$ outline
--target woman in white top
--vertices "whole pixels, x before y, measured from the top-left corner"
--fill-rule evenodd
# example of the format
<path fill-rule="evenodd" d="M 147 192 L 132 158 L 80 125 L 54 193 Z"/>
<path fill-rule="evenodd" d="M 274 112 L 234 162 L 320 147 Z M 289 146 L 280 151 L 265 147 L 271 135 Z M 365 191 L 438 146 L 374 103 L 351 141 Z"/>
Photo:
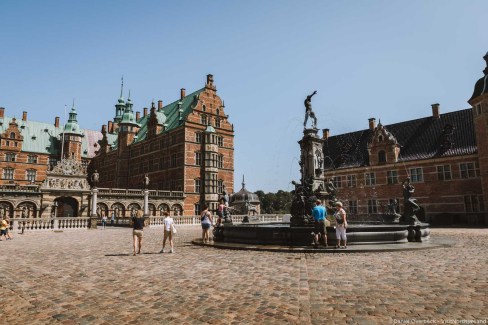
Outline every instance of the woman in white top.
<path fill-rule="evenodd" d="M 174 250 L 173 245 L 174 247 L 173 238 L 173 232 L 174 222 L 173 218 L 170 217 L 168 212 L 165 211 L 163 214 L 165 216 L 164 220 L 163 218 L 164 228 L 163 249 L 159 252 L 164 254 L 165 250 L 166 241 L 169 237 L 170 249 L 170 253 L 174 253 Z"/>
<path fill-rule="evenodd" d="M 347 241 L 346 230 L 347 226 L 346 213 L 341 202 L 337 201 L 335 204 L 336 208 L 336 212 L 334 216 L 336 220 L 336 231 L 337 243 L 336 248 L 347 248 Z M 343 241 L 345 246 L 341 246 L 341 238 Z"/>

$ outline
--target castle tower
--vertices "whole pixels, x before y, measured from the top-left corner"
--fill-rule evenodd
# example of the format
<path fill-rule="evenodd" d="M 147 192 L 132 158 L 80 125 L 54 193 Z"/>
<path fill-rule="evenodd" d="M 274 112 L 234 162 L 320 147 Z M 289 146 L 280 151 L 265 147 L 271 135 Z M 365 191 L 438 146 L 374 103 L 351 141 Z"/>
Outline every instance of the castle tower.
<path fill-rule="evenodd" d="M 115 106 L 116 110 L 115 111 L 115 116 L 113 120 L 116 124 L 120 123 L 120 122 L 125 111 L 126 105 L 126 104 L 123 98 L 123 76 L 122 78 L 121 85 L 121 89 L 120 96 L 116 105 Z M 130 101 L 130 94 L 129 97 L 128 101 Z M 129 104 L 132 105 L 132 103 Z M 111 131 L 110 129 L 109 132 Z"/>
<path fill-rule="evenodd" d="M 77 119 L 77 114 L 73 101 L 73 105 L 69 114 L 68 120 L 64 127 L 63 133 L 61 135 L 61 139 L 63 147 L 62 153 L 62 159 L 73 159 L 81 162 L 82 142 L 83 134 L 78 124 Z"/>
<path fill-rule="evenodd" d="M 204 137 L 202 154 L 204 158 L 203 167 L 203 193 L 205 202 L 206 202 L 211 210 L 217 209 L 218 201 L 218 191 L 217 187 L 218 179 L 218 167 L 217 162 L 218 158 L 218 149 L 216 131 L 209 123 L 204 132 Z"/>
<path fill-rule="evenodd" d="M 476 138 L 478 154 L 479 167 L 483 196 L 485 210 L 488 206 L 488 52 L 483 58 L 486 62 L 487 67 L 483 70 L 484 76 L 476 82 L 472 97 L 467 101 L 472 107 Z M 485 211 L 485 218 L 487 221 L 488 216 Z"/>

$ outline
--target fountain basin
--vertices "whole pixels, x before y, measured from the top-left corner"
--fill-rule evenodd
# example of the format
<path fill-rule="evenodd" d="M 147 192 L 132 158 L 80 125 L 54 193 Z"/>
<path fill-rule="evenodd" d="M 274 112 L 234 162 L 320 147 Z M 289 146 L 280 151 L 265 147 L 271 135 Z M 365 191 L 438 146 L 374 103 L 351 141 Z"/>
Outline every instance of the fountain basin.
<path fill-rule="evenodd" d="M 216 228 L 214 234 L 214 241 L 219 242 L 270 245 L 303 246 L 312 244 L 312 238 L 311 234 L 314 230 L 314 226 L 291 227 L 289 223 L 277 223 L 259 224 L 247 223 L 249 224 L 226 225 L 220 228 Z M 387 244 L 413 242 L 421 242 L 429 239 L 430 233 L 429 224 L 423 223 L 418 225 L 388 224 L 372 224 L 362 223 L 360 224 L 349 224 L 347 230 L 347 238 L 348 244 Z M 336 244 L 336 237 L 334 227 L 327 227 L 328 244 Z"/>

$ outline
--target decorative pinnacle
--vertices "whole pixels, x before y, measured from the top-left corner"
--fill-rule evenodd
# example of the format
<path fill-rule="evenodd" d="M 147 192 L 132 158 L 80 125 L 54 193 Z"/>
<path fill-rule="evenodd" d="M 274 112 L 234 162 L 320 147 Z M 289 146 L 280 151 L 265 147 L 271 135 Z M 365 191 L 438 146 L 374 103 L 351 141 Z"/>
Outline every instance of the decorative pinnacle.
<path fill-rule="evenodd" d="M 123 76 L 122 74 L 121 81 L 121 89 L 120 98 L 123 98 L 123 83 L 124 85 L 123 80 Z"/>
<path fill-rule="evenodd" d="M 243 173 L 242 184 L 242 188 L 245 188 L 245 182 L 244 175 Z"/>

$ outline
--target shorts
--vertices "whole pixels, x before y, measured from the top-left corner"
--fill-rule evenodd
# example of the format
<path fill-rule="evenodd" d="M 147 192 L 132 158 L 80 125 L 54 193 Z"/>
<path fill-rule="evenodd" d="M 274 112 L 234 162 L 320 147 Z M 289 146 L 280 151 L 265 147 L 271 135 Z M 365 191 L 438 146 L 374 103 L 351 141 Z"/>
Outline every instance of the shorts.
<path fill-rule="evenodd" d="M 201 226 L 202 224 L 202 229 L 205 230 L 209 229 L 211 225 L 207 223 L 202 223 Z"/>
<path fill-rule="evenodd" d="M 5 235 L 6 237 L 7 233 L 7 229 L 1 229 L 0 232 L 0 236 Z"/>
<path fill-rule="evenodd" d="M 346 228 L 342 225 L 336 227 L 336 236 L 337 240 L 343 239 L 344 241 L 347 240 L 346 232 Z"/>
<path fill-rule="evenodd" d="M 320 220 L 322 221 L 315 221 L 314 224 L 314 232 L 315 234 L 319 234 L 326 235 L 326 228 L 324 220 Z"/>
<path fill-rule="evenodd" d="M 172 238 L 172 231 L 170 230 L 166 230 L 165 228 L 164 233 L 164 237 L 167 238 L 167 237 Z"/>
<path fill-rule="evenodd" d="M 136 237 L 142 238 L 143 236 L 143 230 L 139 230 L 135 229 L 133 231 L 133 236 L 138 236 Z"/>

